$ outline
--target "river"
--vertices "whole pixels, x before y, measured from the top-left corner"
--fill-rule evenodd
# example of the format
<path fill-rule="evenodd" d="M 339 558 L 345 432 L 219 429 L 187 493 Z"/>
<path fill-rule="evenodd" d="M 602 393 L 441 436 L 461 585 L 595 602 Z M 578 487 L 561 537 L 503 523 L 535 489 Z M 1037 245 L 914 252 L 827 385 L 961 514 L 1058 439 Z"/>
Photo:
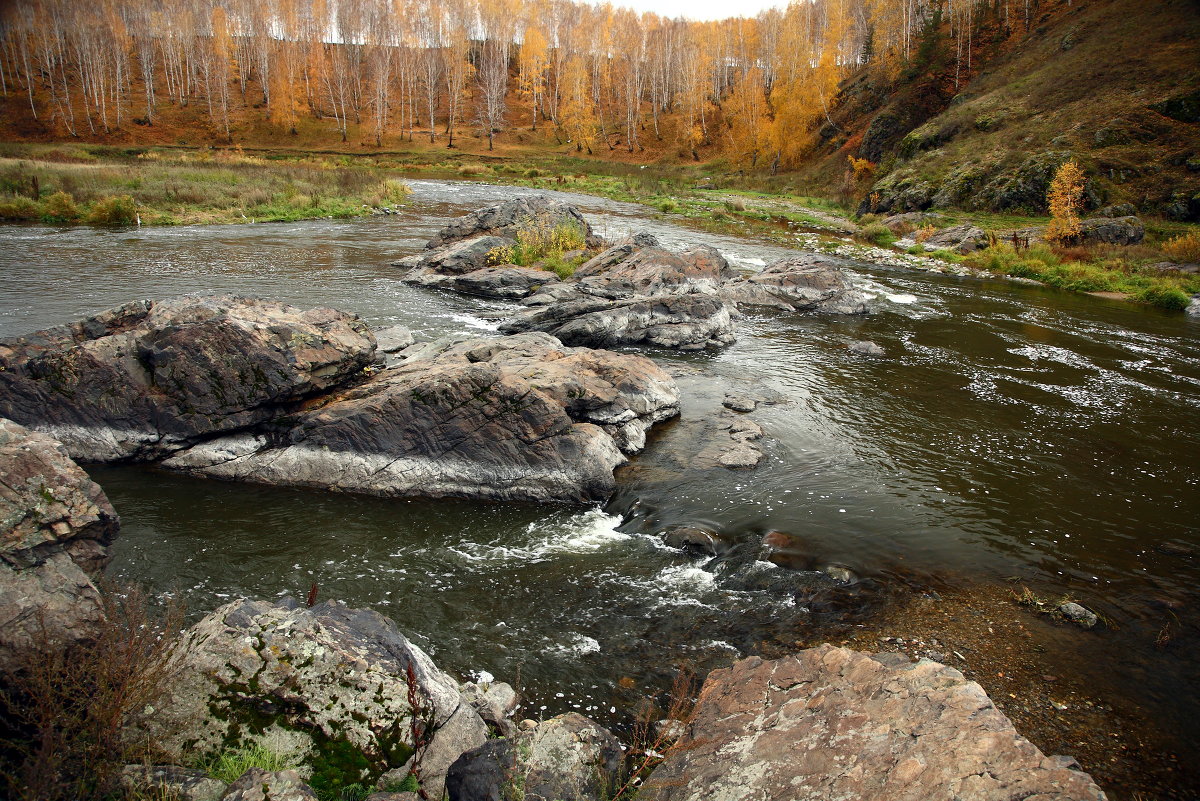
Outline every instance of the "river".
<path fill-rule="evenodd" d="M 315 582 L 321 595 L 384 611 L 450 671 L 520 682 L 536 715 L 578 708 L 604 722 L 618 718 L 617 704 L 659 687 L 680 663 L 702 670 L 837 620 L 870 621 L 872 606 L 900 587 L 1016 580 L 1050 596 L 1069 595 L 1110 619 L 1104 659 L 1072 667 L 1131 694 L 1188 758 L 1200 756 L 1200 701 L 1195 696 L 1200 651 L 1192 615 L 1200 576 L 1200 534 L 1200 322 L 1116 301 L 1006 282 L 911 273 L 862 264 L 853 280 L 877 298 L 867 317 L 748 316 L 733 347 L 706 355 L 651 354 L 680 377 L 684 414 L 652 436 L 649 448 L 621 471 L 619 492 L 602 510 L 381 499 L 197 480 L 140 467 L 92 467 L 124 521 L 110 572 L 180 596 L 198 613 L 238 596 L 304 595 Z M 16 225 L 0 229 L 0 336 L 10 336 L 78 318 L 131 299 L 229 291 L 354 311 L 376 326 L 404 324 L 421 339 L 467 333 L 489 336 L 507 305 L 404 286 L 387 262 L 414 252 L 449 218 L 527 190 L 467 182 L 415 180 L 412 200 L 400 214 L 361 220 L 113 230 Z M 786 252 L 776 245 L 694 231 L 660 219 L 641 206 L 566 194 L 608 238 L 647 229 L 671 247 L 707 242 L 751 270 Z M 750 416 L 766 430 L 766 459 L 755 472 L 692 469 L 689 463 L 708 437 L 705 426 L 733 390 L 773 400 Z M 760 562 L 759 540 L 771 529 L 793 534 L 810 548 L 812 567 L 846 565 L 861 581 L 834 594 L 810 575 Z M 680 523 L 716 527 L 735 546 L 721 558 L 695 561 L 662 546 L 657 532 Z M 846 345 L 867 338 L 885 348 L 884 359 L 855 357 Z M 1156 636 L 1172 618 L 1176 637 L 1168 649 L 1155 646 Z"/>

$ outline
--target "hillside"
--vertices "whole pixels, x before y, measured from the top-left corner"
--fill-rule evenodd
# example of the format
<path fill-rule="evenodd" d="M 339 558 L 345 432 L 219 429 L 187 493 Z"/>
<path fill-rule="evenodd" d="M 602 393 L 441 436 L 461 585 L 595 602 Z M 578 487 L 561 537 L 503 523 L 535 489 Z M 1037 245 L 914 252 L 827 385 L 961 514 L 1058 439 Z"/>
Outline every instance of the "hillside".
<path fill-rule="evenodd" d="M 1057 165 L 1074 156 L 1088 170 L 1091 207 L 1130 201 L 1142 211 L 1177 220 L 1200 220 L 1200 15 L 1197 3 L 1178 0 L 1107 0 L 1074 4 L 1060 13 L 1043 15 L 1037 27 L 1011 50 L 1000 50 L 980 65 L 975 78 L 954 93 L 945 63 L 940 73 L 914 75 L 889 86 L 867 71 L 843 84 L 840 105 L 832 120 L 838 131 L 798 173 L 827 192 L 836 191 L 845 176 L 848 154 L 877 164 L 874 177 L 856 188 L 864 211 L 894 212 L 951 207 L 997 211 L 1045 212 L 1045 191 Z"/>

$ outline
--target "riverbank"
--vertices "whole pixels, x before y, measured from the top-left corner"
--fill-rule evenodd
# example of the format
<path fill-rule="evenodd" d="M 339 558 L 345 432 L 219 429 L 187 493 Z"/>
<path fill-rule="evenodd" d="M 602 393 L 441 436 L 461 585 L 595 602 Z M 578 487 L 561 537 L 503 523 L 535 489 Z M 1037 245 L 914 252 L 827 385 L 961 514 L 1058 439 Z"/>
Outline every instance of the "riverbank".
<path fill-rule="evenodd" d="M 965 255 L 946 248 L 931 252 L 882 231 L 872 216 L 858 218 L 837 200 L 807 195 L 793 176 L 755 176 L 729 172 L 713 165 L 640 165 L 590 160 L 511 147 L 497 154 L 448 152 L 443 148 L 364 154 L 332 150 L 230 149 L 8 143 L 0 147 L 0 219 L 55 223 L 166 225 L 262 222 L 359 217 L 392 212 L 405 202 L 409 193 L 404 177 L 440 177 L 572 192 L 647 205 L 661 219 L 706 232 L 754 238 L 792 248 L 819 251 L 890 267 L 939 273 L 1030 280 L 1065 290 L 1106 295 L 1171 310 L 1182 310 L 1200 290 L 1200 274 L 1188 272 L 1189 250 L 1168 245 L 1200 241 L 1200 225 L 1146 219 L 1144 241 L 1136 246 L 1100 246 L 1016 251 L 1006 243 L 1013 233 L 1041 230 L 1048 219 L 1034 216 L 956 211 L 935 214 L 937 227 L 973 225 L 999 243 L 985 250 Z"/>

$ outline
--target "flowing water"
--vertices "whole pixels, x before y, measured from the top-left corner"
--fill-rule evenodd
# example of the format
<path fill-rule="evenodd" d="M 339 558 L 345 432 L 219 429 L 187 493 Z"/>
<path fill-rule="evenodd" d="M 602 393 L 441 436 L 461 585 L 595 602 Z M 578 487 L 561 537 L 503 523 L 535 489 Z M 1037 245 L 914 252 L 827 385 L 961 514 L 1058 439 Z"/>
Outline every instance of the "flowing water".
<path fill-rule="evenodd" d="M 646 451 L 620 472 L 620 490 L 602 510 L 381 499 L 187 479 L 140 466 L 92 469 L 123 517 L 112 572 L 182 596 L 198 612 L 240 595 L 302 595 L 315 582 L 322 595 L 383 610 L 453 673 L 487 673 L 522 684 L 536 713 L 578 709 L 611 721 L 622 699 L 657 688 L 680 663 L 704 669 L 835 620 L 869 621 L 871 606 L 896 588 L 1018 579 L 1047 595 L 1070 595 L 1109 618 L 1106 646 L 1072 669 L 1135 699 L 1188 758 L 1200 733 L 1200 702 L 1194 696 L 1200 654 L 1192 614 L 1200 578 L 1200 414 L 1200 323 L 1180 315 L 1031 286 L 892 271 L 863 264 L 854 280 L 876 297 L 874 314 L 848 319 L 769 315 L 747 317 L 736 345 L 708 355 L 651 354 L 680 377 L 683 417 L 658 429 Z M 129 299 L 233 291 L 354 311 L 376 326 L 404 323 L 421 339 L 450 334 L 491 335 L 507 305 L 404 286 L 387 262 L 416 251 L 448 218 L 526 190 L 462 182 L 416 181 L 412 203 L 399 215 L 361 220 L 105 231 L 91 228 L 9 227 L 0 230 L 0 337 L 75 319 Z M 646 208 L 581 196 L 563 196 L 582 207 L 597 230 L 610 238 L 647 229 L 671 247 L 707 242 L 751 270 L 787 252 L 774 245 L 701 233 L 653 219 Z M 691 462 L 713 435 L 710 428 L 726 392 L 745 392 L 769 400 L 750 416 L 764 427 L 767 458 L 755 472 L 697 469 Z M 803 540 L 810 568 L 846 565 L 860 580 L 835 592 L 811 573 L 783 570 L 761 560 L 760 538 L 775 529 Z M 658 532 L 684 523 L 715 527 L 734 547 L 719 559 L 695 561 L 661 545 Z M 846 345 L 866 338 L 883 346 L 886 359 L 855 358 Z M 1177 640 L 1167 650 L 1154 647 L 1156 633 L 1173 618 Z"/>

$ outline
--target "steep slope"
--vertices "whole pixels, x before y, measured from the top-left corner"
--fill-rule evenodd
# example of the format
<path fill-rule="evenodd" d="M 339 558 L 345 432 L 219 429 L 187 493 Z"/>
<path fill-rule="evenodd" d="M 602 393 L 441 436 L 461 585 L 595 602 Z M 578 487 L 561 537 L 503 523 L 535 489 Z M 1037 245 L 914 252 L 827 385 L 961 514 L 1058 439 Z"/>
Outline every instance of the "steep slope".
<path fill-rule="evenodd" d="M 855 187 L 864 211 L 895 211 L 956 206 L 970 209 L 1043 211 L 1046 188 L 1055 168 L 1070 156 L 1076 158 L 1090 175 L 1089 200 L 1093 206 L 1129 201 L 1142 210 L 1178 220 L 1200 220 L 1200 36 L 1200 5 L 1192 0 L 1077 0 L 1050 5 L 1011 51 L 991 44 L 999 25 L 979 31 L 983 60 L 976 63 L 976 76 L 954 88 L 953 59 L 931 54 L 932 68 L 888 85 L 870 74 L 861 74 L 842 85 L 843 104 L 825 132 L 829 143 L 800 174 L 831 191 L 843 180 L 850 155 L 877 163 L 874 174 Z M 946 38 L 937 43 L 942 50 L 955 46 Z"/>

